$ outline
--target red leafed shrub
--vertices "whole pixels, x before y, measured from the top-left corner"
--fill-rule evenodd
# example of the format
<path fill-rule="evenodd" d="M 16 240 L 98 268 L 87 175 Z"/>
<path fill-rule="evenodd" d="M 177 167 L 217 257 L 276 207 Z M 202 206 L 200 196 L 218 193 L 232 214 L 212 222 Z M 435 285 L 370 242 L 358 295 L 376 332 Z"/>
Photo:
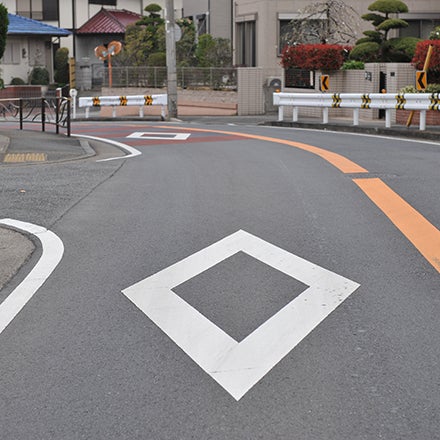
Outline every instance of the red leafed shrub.
<path fill-rule="evenodd" d="M 282 50 L 281 65 L 285 68 L 296 68 L 310 70 L 339 70 L 345 61 L 344 53 L 350 50 L 350 47 L 330 44 L 299 44 L 301 45 L 287 46 Z"/>
<path fill-rule="evenodd" d="M 433 45 L 433 48 L 428 69 L 436 72 L 440 72 L 440 40 L 425 40 L 417 43 L 415 53 L 412 62 L 413 66 L 418 70 L 422 70 L 423 69 L 429 45 Z"/>

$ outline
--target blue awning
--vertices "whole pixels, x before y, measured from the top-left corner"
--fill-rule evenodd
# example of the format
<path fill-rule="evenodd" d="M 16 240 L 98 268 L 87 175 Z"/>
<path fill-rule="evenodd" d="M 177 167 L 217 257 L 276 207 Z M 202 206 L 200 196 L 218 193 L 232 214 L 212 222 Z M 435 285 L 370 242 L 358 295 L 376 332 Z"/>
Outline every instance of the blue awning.
<path fill-rule="evenodd" d="M 62 28 L 60 28 L 35 20 L 21 16 L 8 13 L 9 22 L 7 35 L 35 35 L 58 36 L 69 36 L 71 32 Z"/>

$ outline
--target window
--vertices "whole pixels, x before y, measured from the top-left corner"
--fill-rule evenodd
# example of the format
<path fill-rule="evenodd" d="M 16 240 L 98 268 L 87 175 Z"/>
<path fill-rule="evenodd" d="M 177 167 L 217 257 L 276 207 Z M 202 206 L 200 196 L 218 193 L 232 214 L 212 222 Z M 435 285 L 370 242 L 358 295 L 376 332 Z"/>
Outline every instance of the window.
<path fill-rule="evenodd" d="M 418 19 L 414 20 L 410 19 L 405 19 L 408 23 L 408 27 L 400 29 L 399 37 L 414 37 L 418 38 L 427 39 L 430 33 L 436 26 L 440 26 L 440 17 L 436 19 Z"/>
<path fill-rule="evenodd" d="M 59 19 L 58 2 L 53 0 L 16 0 L 16 6 L 17 14 L 26 17 L 36 20 L 40 20 L 56 21 Z"/>
<path fill-rule="evenodd" d="M 117 0 L 89 0 L 89 4 L 107 5 L 117 6 Z"/>
<path fill-rule="evenodd" d="M 314 72 L 312 71 L 301 69 L 295 69 L 284 69 L 284 81 L 285 87 L 289 88 L 293 88 L 314 89 Z"/>
<path fill-rule="evenodd" d="M 243 66 L 250 67 L 256 67 L 256 20 L 250 21 L 244 21 L 236 23 L 236 43 L 236 63 Z"/>
<path fill-rule="evenodd" d="M 3 65 L 4 64 L 20 64 L 20 57 L 21 45 L 17 42 L 8 41 L 7 45 L 6 45 L 2 60 Z"/>

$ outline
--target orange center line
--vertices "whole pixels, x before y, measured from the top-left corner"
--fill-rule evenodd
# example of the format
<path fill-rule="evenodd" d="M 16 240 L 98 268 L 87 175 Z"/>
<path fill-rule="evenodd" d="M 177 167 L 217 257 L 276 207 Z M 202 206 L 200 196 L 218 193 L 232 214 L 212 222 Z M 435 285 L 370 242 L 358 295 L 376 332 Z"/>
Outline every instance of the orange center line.
<path fill-rule="evenodd" d="M 304 150 L 319 156 L 331 164 L 344 173 L 367 173 L 369 171 L 341 155 L 310 145 L 298 142 L 264 136 L 226 131 L 218 130 L 179 127 L 179 129 L 183 129 L 198 132 L 205 132 L 218 133 L 244 137 L 245 138 L 283 144 Z M 158 128 L 170 128 L 162 126 Z"/>
<path fill-rule="evenodd" d="M 440 231 L 380 179 L 375 178 L 352 179 L 416 248 L 440 274 Z M 278 143 L 287 145 L 304 150 L 319 156 L 344 173 L 369 173 L 366 169 L 341 155 L 310 145 L 292 141 L 257 135 L 216 130 L 180 127 L 178 128 L 192 131 L 218 133 L 239 136 L 246 138 Z M 160 128 L 170 128 L 164 126 Z"/>
<path fill-rule="evenodd" d="M 365 179 L 352 179 L 405 236 L 410 241 L 438 272 L 440 272 L 440 231 L 380 179 L 376 178 L 369 178 Z"/>

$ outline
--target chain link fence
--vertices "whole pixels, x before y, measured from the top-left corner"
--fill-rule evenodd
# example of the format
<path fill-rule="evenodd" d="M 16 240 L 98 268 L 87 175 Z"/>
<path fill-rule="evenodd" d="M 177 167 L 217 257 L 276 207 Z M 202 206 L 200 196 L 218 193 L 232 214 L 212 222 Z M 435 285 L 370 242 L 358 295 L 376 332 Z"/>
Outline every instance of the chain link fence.
<path fill-rule="evenodd" d="M 217 68 L 211 67 L 205 68 L 181 67 L 176 70 L 177 76 L 177 85 L 183 89 L 188 88 L 198 89 L 199 88 L 207 88 L 215 90 L 237 90 L 237 74 L 235 68 Z M 166 67 L 115 66 L 112 69 L 112 83 L 113 87 L 137 87 L 162 88 L 166 86 L 167 76 L 167 71 Z M 108 86 L 109 82 L 109 70 L 101 65 L 95 65 L 92 70 L 93 74 L 92 83 L 95 86 Z"/>

